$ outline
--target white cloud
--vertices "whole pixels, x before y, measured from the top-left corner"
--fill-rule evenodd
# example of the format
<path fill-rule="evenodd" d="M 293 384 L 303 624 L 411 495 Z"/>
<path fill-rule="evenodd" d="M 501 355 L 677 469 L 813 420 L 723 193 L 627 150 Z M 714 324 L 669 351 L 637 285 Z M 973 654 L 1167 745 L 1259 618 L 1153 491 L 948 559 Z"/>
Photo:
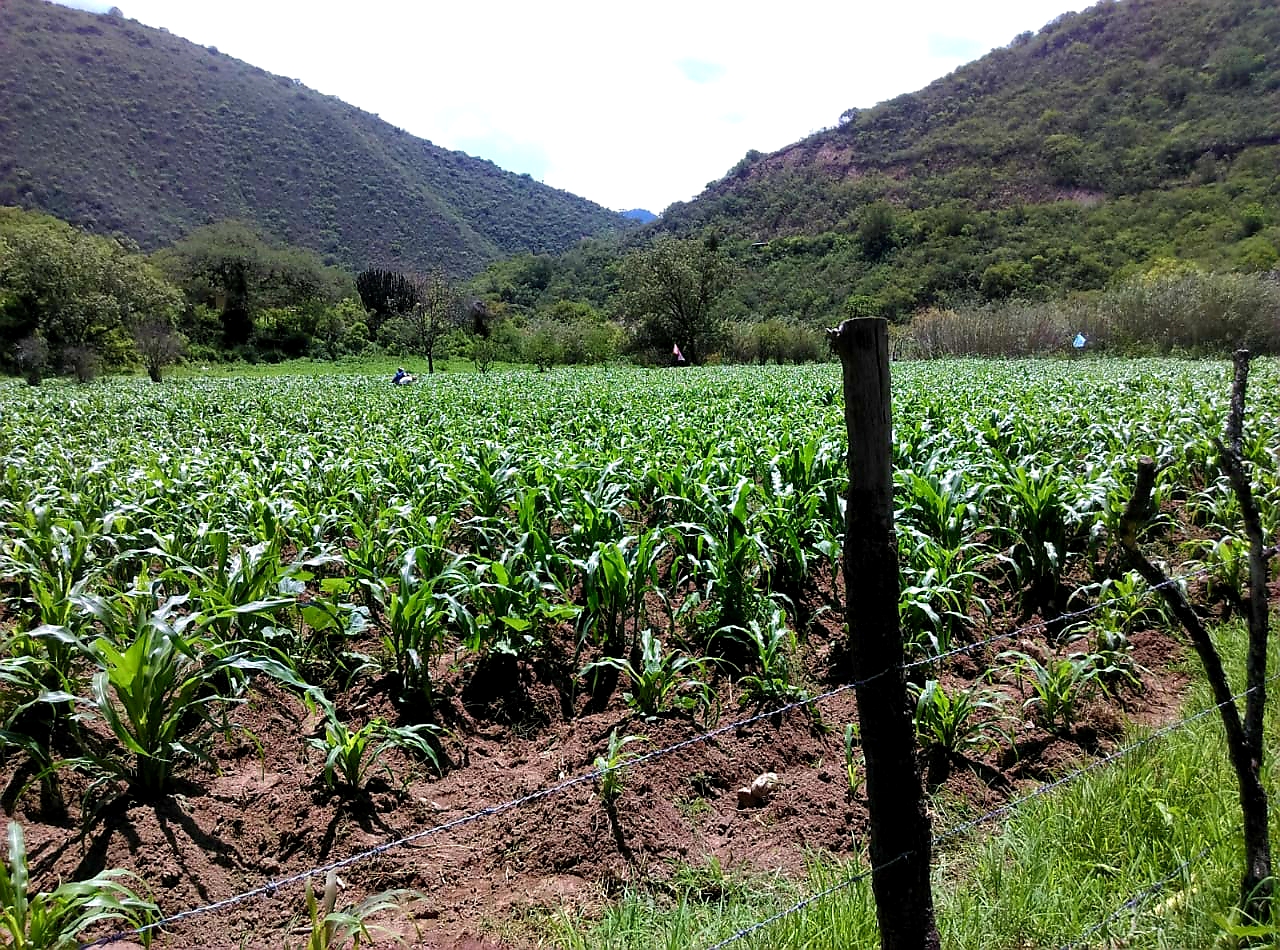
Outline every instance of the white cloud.
<path fill-rule="evenodd" d="M 419 0 L 219 0 L 118 0 L 125 14 L 344 99 L 439 145 L 468 151 L 610 207 L 661 210 L 672 201 L 689 199 L 735 164 L 750 149 L 773 151 L 837 121 L 841 112 L 914 90 L 1022 32 L 1037 29 L 1067 9 L 1069 0 L 915 0 L 894 4 L 704 0 L 655 0 L 645 5 L 562 0 L 492 0 L 486 4 L 424 3 Z"/>

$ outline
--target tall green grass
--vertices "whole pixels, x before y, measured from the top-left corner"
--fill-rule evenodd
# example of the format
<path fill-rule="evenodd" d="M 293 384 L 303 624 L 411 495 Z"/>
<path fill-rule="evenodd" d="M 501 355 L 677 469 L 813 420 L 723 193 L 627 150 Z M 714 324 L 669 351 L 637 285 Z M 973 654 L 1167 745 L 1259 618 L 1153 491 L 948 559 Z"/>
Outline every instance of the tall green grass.
<path fill-rule="evenodd" d="M 1076 944 L 1090 947 L 1185 948 L 1235 945 L 1223 933 L 1238 891 L 1242 857 L 1237 787 L 1225 750 L 1220 719 L 1215 711 L 1016 809 L 1000 826 L 994 822 L 943 844 L 935 853 L 934 887 L 943 947 L 982 950 L 1055 948 Z M 722 883 L 709 889 L 707 868 L 682 868 L 661 888 L 634 888 L 594 917 L 564 910 L 545 924 L 550 944 L 575 950 L 633 948 L 647 950 L 707 946 L 866 869 L 861 861 L 838 862 L 815 857 L 801 886 L 776 878 L 732 876 L 709 864 Z M 820 950 L 879 946 L 869 879 L 840 890 L 736 943 L 738 947 Z M 973 817 L 963 805 L 934 801 L 934 831 L 939 835 Z M 1244 630 L 1229 626 L 1219 636 L 1241 690 Z M 1213 704 L 1198 667 L 1181 716 L 1193 715 Z M 1280 732 L 1280 716 L 1271 702 L 1266 724 L 1274 749 Z M 1100 929 L 1090 931 L 1134 897 L 1145 898 Z M 1279 770 L 1274 756 L 1268 764 L 1268 788 L 1275 788 Z M 1151 731 L 1136 728 L 1123 741 L 1127 746 Z"/>

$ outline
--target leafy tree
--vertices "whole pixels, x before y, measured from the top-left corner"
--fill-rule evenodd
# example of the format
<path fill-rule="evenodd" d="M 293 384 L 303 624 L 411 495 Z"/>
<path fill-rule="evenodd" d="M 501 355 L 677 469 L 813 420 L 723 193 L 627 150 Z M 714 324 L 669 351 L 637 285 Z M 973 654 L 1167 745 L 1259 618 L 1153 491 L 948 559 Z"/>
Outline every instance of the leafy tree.
<path fill-rule="evenodd" d="M 185 293 L 189 306 L 211 305 L 221 316 L 223 346 L 229 348 L 243 347 L 253 339 L 256 321 L 263 312 L 273 308 L 318 308 L 350 296 L 353 289 L 349 275 L 335 268 L 327 267 L 314 252 L 273 242 L 249 223 L 225 221 L 199 229 L 154 257 L 157 263 Z"/>
<path fill-rule="evenodd" d="M 442 272 L 437 270 L 413 279 L 414 303 L 412 308 L 404 317 L 405 324 L 408 328 L 411 351 L 426 357 L 428 362 L 428 373 L 434 373 L 434 358 L 438 342 L 449 329 L 461 322 L 461 304 L 456 288 Z"/>
<path fill-rule="evenodd" d="M 92 376 L 101 362 L 112 368 L 130 363 L 133 356 L 133 329 L 147 322 L 172 320 L 182 298 L 144 258 L 113 240 L 90 235 L 52 217 L 13 209 L 0 209 L 0 347 L 18 361 L 14 346 L 19 340 L 44 339 L 49 359 L 58 360 L 82 379 Z M 23 351 L 24 372 L 35 365 L 30 358 L 36 352 L 28 346 Z"/>
<path fill-rule="evenodd" d="M 727 257 L 714 240 L 683 240 L 663 234 L 649 246 L 630 255 L 621 263 L 622 307 L 628 318 L 638 326 L 640 341 L 665 351 L 677 344 L 690 362 L 702 363 L 722 336 L 724 320 L 715 307 L 716 301 L 729 284 L 732 271 Z"/>
<path fill-rule="evenodd" d="M 36 332 L 18 341 L 15 347 L 15 360 L 19 369 L 29 384 L 33 386 L 39 385 L 48 369 L 50 356 L 48 343 L 38 329 Z"/>
<path fill-rule="evenodd" d="M 359 301 L 349 298 L 333 306 L 327 308 L 319 315 L 315 329 L 315 340 L 322 348 L 324 355 L 330 359 L 336 359 L 345 354 L 362 350 L 369 340 L 368 314 Z"/>
<path fill-rule="evenodd" d="M 151 381 L 155 383 L 162 382 L 162 369 L 175 362 L 181 357 L 184 347 L 184 340 L 171 323 L 159 320 L 151 320 L 138 326 L 134 332 L 135 346 Z"/>
<path fill-rule="evenodd" d="M 873 260 L 878 260 L 893 247 L 895 240 L 896 215 L 891 205 L 884 202 L 876 202 L 866 207 L 858 220 L 857 239 L 865 256 Z"/>

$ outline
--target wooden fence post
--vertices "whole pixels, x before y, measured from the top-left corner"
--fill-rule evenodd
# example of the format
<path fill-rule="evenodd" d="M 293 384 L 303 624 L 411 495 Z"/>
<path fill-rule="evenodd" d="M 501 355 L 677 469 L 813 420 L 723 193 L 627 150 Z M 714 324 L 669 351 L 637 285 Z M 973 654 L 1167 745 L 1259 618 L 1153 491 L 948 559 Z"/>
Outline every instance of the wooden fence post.
<path fill-rule="evenodd" d="M 843 564 L 851 660 L 863 746 L 870 817 L 870 855 L 882 950 L 936 950 L 940 946 L 930 886 L 931 833 L 916 761 L 914 731 L 903 670 L 904 654 L 898 611 L 900 584 L 893 513 L 892 434 L 887 321 L 875 318 L 847 320 L 827 335 L 842 364 L 849 471 Z"/>

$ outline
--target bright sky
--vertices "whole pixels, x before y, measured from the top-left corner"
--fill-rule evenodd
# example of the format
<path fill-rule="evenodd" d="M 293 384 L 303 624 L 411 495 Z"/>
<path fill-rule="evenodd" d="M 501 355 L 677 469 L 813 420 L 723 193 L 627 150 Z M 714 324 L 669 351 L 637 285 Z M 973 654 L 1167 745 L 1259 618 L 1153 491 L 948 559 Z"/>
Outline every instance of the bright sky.
<path fill-rule="evenodd" d="M 865 107 L 920 87 L 1028 30 L 1036 31 L 1064 11 L 1083 7 L 1065 0 L 906 0 L 899 2 L 820 0 L 632 0 L 486 0 L 114 0 L 60 0 L 72 6 L 101 11 L 118 4 L 126 16 L 190 39 L 349 102 L 438 145 L 467 152 L 617 210 L 641 207 L 658 212 L 674 201 L 690 199 L 729 170 L 749 150 L 774 151 L 836 121 L 847 107 Z"/>

